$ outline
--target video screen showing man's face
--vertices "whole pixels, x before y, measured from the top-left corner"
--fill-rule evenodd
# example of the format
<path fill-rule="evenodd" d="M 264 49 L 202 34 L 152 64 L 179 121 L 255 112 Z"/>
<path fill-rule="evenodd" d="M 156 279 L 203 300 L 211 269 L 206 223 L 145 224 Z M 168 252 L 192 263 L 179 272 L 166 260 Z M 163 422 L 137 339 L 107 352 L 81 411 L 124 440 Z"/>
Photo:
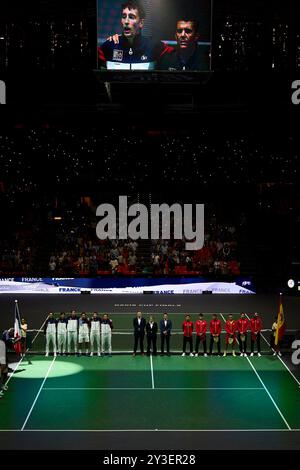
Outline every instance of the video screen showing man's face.
<path fill-rule="evenodd" d="M 140 34 L 144 24 L 144 20 L 145 19 L 141 18 L 139 10 L 137 9 L 127 7 L 122 10 L 122 16 L 121 20 L 122 30 L 123 33 L 126 38 L 132 38 L 139 34 Z"/>
<path fill-rule="evenodd" d="M 180 70 L 203 71 L 210 70 L 210 64 L 212 0 L 130 0 L 121 2 L 120 0 L 98 0 L 98 55 L 101 69 L 136 70 Z"/>
<path fill-rule="evenodd" d="M 187 49 L 195 44 L 198 40 L 197 25 L 195 21 L 186 21 L 182 20 L 184 21 L 179 21 L 178 20 L 176 29 L 175 38 L 180 49 Z"/>

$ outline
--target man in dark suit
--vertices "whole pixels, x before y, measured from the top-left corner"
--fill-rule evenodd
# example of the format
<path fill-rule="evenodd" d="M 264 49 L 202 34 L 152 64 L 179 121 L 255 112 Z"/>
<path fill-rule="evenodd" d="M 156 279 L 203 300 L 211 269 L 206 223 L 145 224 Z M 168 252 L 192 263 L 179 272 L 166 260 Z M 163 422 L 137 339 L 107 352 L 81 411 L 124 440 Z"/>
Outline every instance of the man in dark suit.
<path fill-rule="evenodd" d="M 164 312 L 163 318 L 160 322 L 161 342 L 161 355 L 164 355 L 164 346 L 166 342 L 167 355 L 169 356 L 170 354 L 170 339 L 172 327 L 172 323 L 168 318 L 168 314 Z"/>
<path fill-rule="evenodd" d="M 138 311 L 136 316 L 133 320 L 134 334 L 134 347 L 133 356 L 135 356 L 137 351 L 138 341 L 140 342 L 140 346 L 141 354 L 144 355 L 144 344 L 143 346 L 145 332 L 146 322 L 144 318 L 142 317 L 142 313 Z"/>
<path fill-rule="evenodd" d="M 147 353 L 148 357 L 150 354 L 151 346 L 152 344 L 152 350 L 153 356 L 157 354 L 156 342 L 157 344 L 157 336 L 158 326 L 156 322 L 154 321 L 154 317 L 150 316 L 149 320 L 146 324 L 147 344 Z"/>

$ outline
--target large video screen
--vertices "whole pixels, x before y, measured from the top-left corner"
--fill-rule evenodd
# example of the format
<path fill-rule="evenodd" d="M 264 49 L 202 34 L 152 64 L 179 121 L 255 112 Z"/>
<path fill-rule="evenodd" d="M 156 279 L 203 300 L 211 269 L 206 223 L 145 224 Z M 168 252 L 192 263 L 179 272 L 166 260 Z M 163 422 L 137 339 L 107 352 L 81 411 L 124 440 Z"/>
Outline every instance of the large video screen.
<path fill-rule="evenodd" d="M 98 67 L 102 70 L 151 70 L 174 71 L 211 71 L 211 48 L 212 0 L 121 0 L 97 0 L 97 15 Z"/>

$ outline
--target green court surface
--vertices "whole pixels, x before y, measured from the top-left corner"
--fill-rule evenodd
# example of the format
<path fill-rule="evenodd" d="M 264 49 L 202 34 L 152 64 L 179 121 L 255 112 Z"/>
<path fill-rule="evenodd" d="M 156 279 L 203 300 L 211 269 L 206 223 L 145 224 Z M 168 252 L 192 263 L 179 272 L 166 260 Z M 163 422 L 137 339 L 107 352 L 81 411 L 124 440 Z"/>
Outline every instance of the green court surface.
<path fill-rule="evenodd" d="M 169 356 L 147 356 L 124 354 L 100 357 L 72 356 L 46 357 L 41 354 L 30 354 L 31 365 L 25 359 L 21 361 L 9 382 L 9 389 L 0 402 L 0 431 L 38 431 L 204 431 L 284 431 L 291 432 L 300 429 L 300 384 L 280 358 L 265 353 L 260 357 L 221 357 L 217 356 L 181 357 L 180 353 Z M 111 315 L 121 334 L 123 328 L 130 330 L 124 335 L 124 350 L 132 348 L 132 315 Z M 174 328 L 179 330 L 183 315 L 173 314 Z M 175 342 L 180 350 L 182 338 L 178 331 L 177 343 L 172 339 L 172 352 Z M 270 352 L 264 336 L 261 349 Z M 113 335 L 113 351 L 118 340 Z"/>
<path fill-rule="evenodd" d="M 116 355 L 111 357 L 69 357 L 47 358 L 40 356 L 32 356 L 30 364 L 23 360 L 9 383 L 9 390 L 0 403 L 0 416 L 1 430 L 65 430 L 72 431 L 105 430 L 109 431 L 126 430 L 291 430 L 300 429 L 300 398 L 299 385 L 277 357 L 266 356 L 250 358 L 238 357 L 191 357 L 171 356 L 157 357 Z"/>
<path fill-rule="evenodd" d="M 114 352 L 132 352 L 133 344 L 133 321 L 134 315 L 127 313 L 111 313 L 109 315 L 113 323 L 114 328 L 113 332 L 112 345 Z M 171 348 L 173 352 L 178 352 L 182 350 L 182 323 L 184 319 L 184 314 L 180 313 L 170 313 L 169 318 L 172 322 L 172 329 Z M 36 330 L 32 330 L 28 336 L 28 345 L 31 351 L 41 353 L 45 352 L 45 337 L 42 331 Z M 262 351 L 268 353 L 271 351 L 267 343 L 263 341 L 262 344 Z M 152 314 L 155 320 L 158 324 L 162 317 L 161 313 Z M 228 315 L 219 314 L 218 317 L 224 325 Z M 193 322 L 195 322 L 198 318 L 198 313 L 192 313 L 190 315 Z M 211 314 L 207 313 L 203 315 L 209 324 L 211 318 Z M 224 348 L 225 335 L 223 330 L 221 344 L 222 342 L 222 348 Z M 233 313 L 234 319 L 238 319 L 241 314 Z M 149 314 L 144 314 L 144 319 L 148 320 L 150 316 Z M 88 317 L 92 317 L 92 312 L 86 312 Z M 158 350 L 160 346 L 160 339 L 158 334 Z M 209 348 L 209 335 L 207 338 L 207 344 Z M 57 318 L 60 314 L 56 312 L 54 314 Z M 266 332 L 265 335 L 268 337 L 270 333 Z M 248 348 L 250 345 L 250 338 L 248 341 Z M 98 313 L 102 316 L 104 312 Z M 267 329 L 271 325 L 266 325 Z M 146 339 L 144 343 L 146 344 Z"/>

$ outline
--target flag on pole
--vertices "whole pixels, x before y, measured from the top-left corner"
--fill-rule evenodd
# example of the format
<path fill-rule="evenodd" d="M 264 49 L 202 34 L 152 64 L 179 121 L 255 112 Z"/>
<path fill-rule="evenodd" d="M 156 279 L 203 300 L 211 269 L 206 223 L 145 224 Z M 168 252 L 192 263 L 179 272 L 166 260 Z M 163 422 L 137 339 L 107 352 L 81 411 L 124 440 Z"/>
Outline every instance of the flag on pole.
<path fill-rule="evenodd" d="M 280 298 L 278 315 L 277 320 L 277 326 L 275 334 L 275 345 L 278 345 L 279 341 L 281 341 L 285 331 L 285 322 L 283 309 L 282 300 L 282 294 L 280 294 Z"/>
<path fill-rule="evenodd" d="M 15 340 L 14 347 L 15 351 L 17 354 L 21 354 L 21 344 L 20 340 L 21 336 L 21 325 L 19 309 L 17 300 L 15 300 L 15 312 L 14 331 L 14 342 Z"/>

